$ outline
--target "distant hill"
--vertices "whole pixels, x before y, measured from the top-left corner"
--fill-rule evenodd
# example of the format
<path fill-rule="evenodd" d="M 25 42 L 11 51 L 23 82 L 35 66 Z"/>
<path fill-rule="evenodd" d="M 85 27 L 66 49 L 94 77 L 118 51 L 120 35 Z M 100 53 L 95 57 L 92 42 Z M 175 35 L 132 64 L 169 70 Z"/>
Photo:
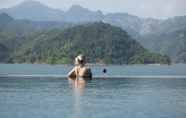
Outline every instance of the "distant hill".
<path fill-rule="evenodd" d="M 70 23 L 59 21 L 38 21 L 22 20 L 14 19 L 14 18 L 6 13 L 0 13 L 0 31 L 3 32 L 1 31 L 8 32 L 14 32 L 18 34 L 20 34 L 36 32 L 43 30 L 54 29 L 54 28 L 61 29 L 74 26 L 74 25 L 78 25 L 74 23 Z"/>
<path fill-rule="evenodd" d="M 14 20 L 14 19 L 7 14 L 6 13 L 2 13 L 1 15 L 0 13 L 0 31 L 9 23 Z"/>
<path fill-rule="evenodd" d="M 9 51 L 7 47 L 2 44 L 0 44 L 0 62 L 9 62 Z"/>
<path fill-rule="evenodd" d="M 1 54 L 4 55 L 4 54 L 11 55 L 12 57 L 12 53 L 16 52 L 17 47 L 18 47 L 27 39 L 31 38 L 40 33 L 51 29 L 64 29 L 68 27 L 71 27 L 75 24 L 69 23 L 48 21 L 42 22 L 36 21 L 20 20 L 16 20 L 12 18 L 12 17 L 5 13 L 1 13 L 3 14 L 0 14 L 0 42 L 2 51 Z M 1 61 L 6 61 L 4 62 L 10 61 L 6 59 L 6 60 L 2 58 L 4 56 L 1 56 Z"/>
<path fill-rule="evenodd" d="M 86 22 L 99 21 L 101 20 L 103 15 L 101 11 L 94 12 L 89 10 L 90 9 L 82 8 L 82 7 L 77 5 L 73 5 L 67 12 L 65 12 L 61 10 L 51 8 L 40 3 L 41 2 L 34 1 L 30 0 L 32 1 L 26 1 L 16 6 L 9 8 L 5 8 L 0 10 L 0 13 L 6 13 L 12 16 L 13 18 L 18 19 L 25 19 L 35 21 L 55 21 L 72 22 L 76 22 L 74 23 L 81 22 Z"/>
<path fill-rule="evenodd" d="M 140 28 L 139 32 L 139 36 L 143 37 L 141 38 L 148 36 L 148 37 L 151 36 L 156 35 L 167 34 L 169 31 L 170 33 L 186 27 L 186 16 L 177 16 L 175 17 L 169 18 L 165 20 L 149 19 L 151 18 L 147 19 L 144 19 Z"/>
<path fill-rule="evenodd" d="M 185 58 L 186 48 L 186 42 L 185 44 L 186 38 L 186 16 L 179 16 L 171 18 L 163 21 L 155 21 L 150 25 L 149 29 L 147 25 L 148 32 L 147 32 L 140 36 L 139 40 L 138 40 L 143 46 L 152 51 L 155 52 L 168 55 L 169 56 L 170 56 L 172 61 L 176 63 L 183 62 L 181 63 L 185 63 L 186 62 Z M 145 27 L 143 30 L 145 31 Z"/>
<path fill-rule="evenodd" d="M 5 24 L 10 22 L 14 20 L 12 17 L 5 13 L 1 13 L 0 16 L 0 22 L 1 24 Z"/>
<path fill-rule="evenodd" d="M 13 17 L 15 19 L 25 19 L 33 21 L 55 21 L 75 23 L 90 22 L 97 22 L 101 21 L 107 23 L 117 26 L 121 27 L 125 30 L 130 34 L 138 35 L 139 29 L 141 25 L 141 19 L 136 16 L 130 15 L 125 13 L 121 13 L 109 14 L 105 15 L 100 11 L 92 11 L 86 8 L 84 8 L 78 5 L 75 5 L 71 6 L 71 8 L 65 12 L 61 10 L 51 8 L 36 1 L 25 1 L 20 4 L 10 8 L 0 9 L 0 13 L 6 13 Z M 138 28 L 135 27 L 137 26 Z"/>
<path fill-rule="evenodd" d="M 82 6 L 77 5 L 73 5 L 68 11 L 66 11 L 63 17 L 64 18 L 63 21 L 70 22 L 76 22 L 74 23 L 83 22 L 92 22 L 101 21 L 103 19 L 103 15 L 101 11 L 90 11 L 89 9 L 81 7 Z"/>
<path fill-rule="evenodd" d="M 25 1 L 18 5 L 11 8 L 5 8 L 0 10 L 1 13 L 3 13 L 3 12 L 8 14 L 12 16 L 13 18 L 18 19 L 24 19 L 38 21 L 61 21 L 63 18 L 62 19 L 63 11 L 51 8 L 49 8 L 49 7 L 42 4 L 40 2 L 29 0 L 30 1 Z"/>
<path fill-rule="evenodd" d="M 48 63 L 52 64 L 61 63 L 65 64 L 68 63 L 73 63 L 75 56 L 81 53 L 86 55 L 88 58 L 88 62 L 93 63 L 119 64 L 133 64 L 140 63 L 138 64 L 147 63 L 169 63 L 169 59 L 168 57 L 153 53 L 151 53 L 142 47 L 139 43 L 134 40 L 124 31 L 120 28 L 112 26 L 108 24 L 100 23 L 92 23 L 94 24 L 81 25 L 70 28 L 63 30 L 53 30 L 46 32 L 40 34 L 29 40 L 16 50 L 18 50 L 14 55 L 15 58 L 12 60 L 15 62 L 41 63 Z"/>
<path fill-rule="evenodd" d="M 147 36 L 142 39 L 141 40 L 141 44 L 148 48 L 150 50 L 157 53 L 165 54 L 170 56 L 173 62 L 179 62 L 186 63 L 186 27 L 182 29 L 180 29 L 175 31 L 162 33 L 158 35 L 157 34 L 152 37 L 151 35 Z"/>
<path fill-rule="evenodd" d="M 133 37 L 137 39 L 142 36 L 142 37 L 147 35 L 161 33 L 171 29 L 174 30 L 174 29 L 178 30 L 180 26 L 180 28 L 181 28 L 186 25 L 186 16 L 175 17 L 164 20 L 155 19 L 151 18 L 140 18 L 140 17 L 125 13 L 109 13 L 104 15 L 101 11 L 92 11 L 87 8 L 84 8 L 78 5 L 74 5 L 69 8 L 69 10 L 65 11 L 60 10 L 51 8 L 36 1 L 27 1 L 20 3 L 20 4 L 10 8 L 0 9 L 0 13 L 6 13 L 13 17 L 15 19 L 25 19 L 33 21 L 55 21 L 75 23 L 90 22 L 97 22 L 101 21 L 105 23 L 108 23 L 112 25 L 120 27 L 126 31 Z"/>
<path fill-rule="evenodd" d="M 90 62 L 97 63 L 122 64 L 145 63 L 168 63 L 169 61 L 168 57 L 159 55 L 160 54 L 151 53 L 145 49 L 137 42 L 130 37 L 127 32 L 124 31 L 120 28 L 112 26 L 108 24 L 102 23 L 97 23 L 89 24 L 91 23 L 86 23 L 82 25 L 74 26 L 74 24 L 68 24 L 61 22 L 53 22 L 49 21 L 41 22 L 37 21 L 19 20 L 14 19 L 8 15 L 3 13 L 4 14 L 0 14 L 0 21 L 5 21 L 0 23 L 0 34 L 1 58 L 0 62 L 17 62 L 21 63 L 25 62 L 32 63 L 52 63 L 50 64 L 59 63 L 72 63 L 74 58 L 77 54 L 82 53 L 88 56 Z M 56 27 L 60 25 L 62 27 Z"/>

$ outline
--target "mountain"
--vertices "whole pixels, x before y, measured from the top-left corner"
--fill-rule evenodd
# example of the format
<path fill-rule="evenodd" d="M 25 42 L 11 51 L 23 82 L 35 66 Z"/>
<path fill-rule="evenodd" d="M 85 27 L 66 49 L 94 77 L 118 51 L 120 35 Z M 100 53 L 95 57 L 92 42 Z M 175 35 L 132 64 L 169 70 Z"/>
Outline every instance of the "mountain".
<path fill-rule="evenodd" d="M 75 23 L 70 23 L 58 21 L 37 21 L 23 20 L 19 20 L 15 19 L 9 15 L 5 13 L 0 13 L 0 31 L 7 32 L 13 32 L 19 34 L 21 34 L 33 32 L 37 32 L 43 30 L 47 30 L 56 28 L 58 29 L 62 29 L 76 25 Z"/>
<path fill-rule="evenodd" d="M 65 12 L 61 10 L 54 9 L 44 5 L 39 2 L 33 1 L 25 1 L 20 4 L 10 8 L 1 9 L 0 12 L 1 13 L 6 13 L 16 19 L 25 19 L 35 21 L 56 21 L 71 22 L 75 23 L 90 22 L 97 22 L 102 21 L 106 23 L 109 23 L 113 25 L 121 27 L 125 30 L 130 34 L 135 34 L 135 35 L 139 32 L 141 24 L 141 19 L 136 16 L 131 15 L 124 13 L 120 13 L 108 14 L 104 15 L 101 11 L 92 11 L 86 8 L 84 8 L 78 5 L 74 5 L 70 7 L 70 9 Z"/>
<path fill-rule="evenodd" d="M 158 53 L 165 55 L 168 55 L 174 63 L 186 63 L 186 42 L 185 44 L 186 38 L 186 32 L 185 34 L 186 28 L 186 16 L 178 16 L 166 19 L 167 20 L 161 20 L 149 18 L 145 19 L 140 18 L 126 14 L 113 14 L 104 18 L 108 18 L 104 21 L 113 25 L 121 27 L 124 29 L 141 44 L 146 48 L 153 52 Z"/>
<path fill-rule="evenodd" d="M 141 24 L 141 20 L 136 16 L 133 16 L 125 13 L 121 13 L 102 15 L 104 14 L 100 11 L 92 11 L 86 8 L 84 8 L 78 5 L 75 5 L 71 6 L 71 8 L 65 12 L 61 10 L 54 9 L 44 5 L 39 2 L 34 1 L 30 0 L 32 1 L 27 1 L 23 2 L 20 4 L 13 7 L 9 8 L 0 9 L 0 13 L 6 13 L 13 17 L 15 19 L 25 19 L 33 21 L 58 21 L 75 23 L 90 22 L 97 22 L 102 21 L 106 23 L 109 23 L 113 25 L 122 27 L 125 30 L 130 34 L 132 34 L 136 35 L 138 31 Z"/>
<path fill-rule="evenodd" d="M 186 24 L 186 16 L 175 17 L 164 20 L 155 19 L 151 18 L 143 18 L 125 13 L 109 13 L 104 15 L 101 11 L 92 11 L 87 8 L 84 8 L 78 5 L 74 5 L 69 8 L 69 10 L 65 11 L 65 12 L 61 10 L 51 8 L 40 3 L 40 2 L 30 0 L 20 3 L 20 4 L 13 7 L 9 8 L 0 9 L 0 13 L 6 13 L 13 17 L 15 19 L 25 19 L 35 21 L 54 21 L 69 22 L 73 23 L 92 22 L 97 22 L 101 21 L 105 23 L 108 23 L 112 25 L 120 27 L 128 32 L 131 36 L 136 37 L 142 37 L 147 35 L 163 33 L 164 32 L 171 29 L 174 30 L 182 29 Z"/>
<path fill-rule="evenodd" d="M 95 11 L 90 11 L 89 9 L 81 7 L 82 6 L 77 5 L 73 5 L 67 12 L 66 11 L 63 17 L 64 18 L 63 20 L 67 22 L 77 22 L 75 23 L 80 22 L 92 22 L 101 21 L 103 17 L 103 15 L 101 11 L 97 11 L 93 12 Z"/>
<path fill-rule="evenodd" d="M 4 13 L 0 15 L 0 21 L 5 21 L 0 23 L 0 38 L 1 58 L 0 62 L 16 62 L 22 63 L 24 62 L 33 63 L 37 62 L 42 63 L 49 63 L 53 64 L 58 63 L 72 63 L 75 55 L 82 53 L 88 56 L 90 62 L 95 63 L 125 64 L 142 63 L 169 63 L 168 57 L 159 55 L 160 54 L 151 53 L 142 47 L 141 45 L 128 35 L 128 33 L 120 28 L 109 25 L 101 22 L 97 23 L 87 23 L 80 25 L 76 26 L 73 24 L 66 24 L 62 22 L 52 22 L 47 21 L 43 22 L 23 20 L 16 20 Z M 57 25 L 62 27 L 54 26 Z"/>
<path fill-rule="evenodd" d="M 0 13 L 6 13 L 12 16 L 13 18 L 18 19 L 25 19 L 35 21 L 51 21 L 76 22 L 90 22 L 99 21 L 102 19 L 103 15 L 101 11 L 90 11 L 90 10 L 77 5 L 73 5 L 69 10 L 65 12 L 61 10 L 51 8 L 40 3 L 41 2 L 33 1 L 25 1 L 18 5 L 10 8 L 5 8 L 0 10 Z"/>
<path fill-rule="evenodd" d="M 186 63 L 186 26 L 185 28 L 177 30 L 170 31 L 168 32 L 162 33 L 158 35 L 157 34 L 152 37 L 151 35 L 145 37 L 140 41 L 143 46 L 144 46 L 148 49 L 154 52 L 164 54 L 169 55 L 173 62 L 178 63 Z M 172 30 L 171 28 L 170 30 Z"/>
<path fill-rule="evenodd" d="M 172 32 L 177 30 L 182 29 L 186 27 L 186 16 L 177 16 L 175 17 L 169 18 L 165 20 L 149 19 L 145 19 L 143 22 L 140 33 L 141 36 L 156 35 L 164 34 L 168 32 Z"/>
<path fill-rule="evenodd" d="M 147 34 L 148 32 L 152 32 L 149 26 L 154 25 L 156 26 L 156 22 L 152 22 L 154 19 L 151 20 L 152 23 L 150 23 L 148 19 L 143 19 L 136 16 L 125 13 L 109 13 L 104 15 L 101 11 L 92 11 L 86 8 L 84 8 L 78 5 L 74 5 L 72 6 L 65 12 L 61 10 L 54 9 L 44 5 L 39 2 L 33 1 L 25 1 L 20 4 L 10 8 L 2 9 L 1 8 L 0 13 L 6 13 L 13 17 L 15 19 L 25 19 L 35 21 L 58 21 L 75 23 L 90 22 L 97 22 L 101 21 L 116 26 L 120 27 L 125 30 L 131 35 L 134 37 L 138 37 L 140 35 Z"/>
<path fill-rule="evenodd" d="M 138 41 L 145 47 L 150 50 L 157 53 L 165 54 L 171 57 L 171 60 L 175 63 L 180 63 L 180 62 L 184 63 L 186 62 L 185 58 L 186 48 L 185 49 L 186 42 L 185 44 L 186 39 L 185 34 L 186 36 L 186 16 L 179 16 L 171 18 L 170 18 L 163 21 L 155 21 L 151 22 L 151 25 L 147 25 L 152 27 L 146 29 L 148 29 L 148 32 L 144 33 L 141 36 Z M 145 28 L 142 29 L 145 31 Z"/>
<path fill-rule="evenodd" d="M 0 14 L 0 22 L 1 24 L 5 24 L 10 22 L 14 20 L 12 17 L 5 13 L 1 13 L 3 14 Z"/>
<path fill-rule="evenodd" d="M 49 8 L 49 7 L 44 5 L 39 2 L 34 1 L 30 0 L 31 1 L 25 1 L 18 5 L 10 8 L 5 8 L 0 10 L 0 13 L 6 13 L 12 16 L 13 18 L 18 19 L 24 19 L 36 21 L 61 21 L 63 18 L 62 19 L 63 11 L 55 9 Z"/>
<path fill-rule="evenodd" d="M 40 34 L 40 32 L 46 31 L 52 29 L 65 29 L 65 28 L 74 26 L 74 24 L 61 22 L 55 22 L 49 21 L 41 22 L 37 21 L 19 20 L 13 19 L 12 17 L 5 13 L 1 13 L 3 14 L 0 14 L 0 37 L 1 51 L 0 53 L 4 55 L 5 54 L 11 55 L 16 49 L 18 47 L 27 39 L 34 37 L 36 35 Z M 1 59 L 4 60 L 6 59 Z M 2 55 L 1 57 L 3 57 Z M 6 61 L 8 61 L 7 59 Z M 6 53 L 3 53 L 4 52 Z"/>
<path fill-rule="evenodd" d="M 155 45 L 151 42 L 157 41 L 154 39 L 156 38 L 168 41 L 167 37 L 173 36 L 170 34 L 183 29 L 186 27 L 186 16 L 178 16 L 170 18 L 164 20 L 149 18 L 142 18 L 132 15 L 125 13 L 112 13 L 104 14 L 100 11 L 92 11 L 86 8 L 77 5 L 73 5 L 70 9 L 64 12 L 64 11 L 53 9 L 42 4 L 38 2 L 32 1 L 27 1 L 11 8 L 3 9 L 0 10 L 0 12 L 4 12 L 9 14 L 15 19 L 24 19 L 33 20 L 31 21 L 24 20 L 15 23 L 15 22 L 8 23 L 8 30 L 12 29 L 15 30 L 18 28 L 19 24 L 23 24 L 23 22 L 28 27 L 32 27 L 31 30 L 33 30 L 33 27 L 37 29 L 42 29 L 40 30 L 46 29 L 59 28 L 73 26 L 79 24 L 84 24 L 93 22 L 97 22 L 102 21 L 100 22 L 108 23 L 114 26 L 120 27 L 124 30 L 132 37 L 139 42 L 146 48 L 150 49 L 150 51 L 154 51 L 160 53 L 170 56 L 173 61 L 178 60 L 174 58 L 176 57 L 168 54 L 171 54 L 169 53 L 165 53 L 164 51 L 160 51 L 163 47 L 157 45 Z M 168 47 L 169 51 L 174 50 L 173 46 L 170 50 Z M 166 38 L 162 38 L 165 34 Z M 169 40 L 171 43 L 171 41 L 175 42 L 173 40 Z M 20 32 L 22 31 L 25 32 L 21 29 Z M 164 41 L 160 41 L 158 42 L 162 42 Z M 179 62 L 179 59 L 178 61 L 175 62 Z M 30 28 L 25 28 L 28 29 Z M 175 40 L 177 39 L 176 37 Z"/>
<path fill-rule="evenodd" d="M 140 19 L 142 20 L 141 23 L 140 27 L 138 31 L 138 35 L 143 37 L 144 36 L 152 34 L 156 34 L 160 32 L 158 31 L 161 26 L 161 25 L 163 21 L 163 20 L 154 19 L 150 18 L 146 18 L 148 19 Z"/>
<path fill-rule="evenodd" d="M 0 31 L 9 23 L 14 20 L 14 19 L 7 14 L 6 13 L 2 13 L 1 15 L 0 13 Z"/>
<path fill-rule="evenodd" d="M 18 48 L 16 53 L 14 53 L 14 57 L 13 62 L 17 62 L 40 63 L 61 64 L 73 63 L 75 56 L 81 53 L 87 56 L 88 62 L 93 63 L 119 64 L 153 63 L 169 63 L 169 58 L 155 53 L 152 53 L 147 50 L 129 36 L 126 31 L 124 31 L 120 28 L 103 23 L 99 22 L 100 23 L 96 23 L 76 26 L 62 30 L 53 30 L 41 33 L 33 38 L 33 37 L 25 43 L 20 47 Z"/>
<path fill-rule="evenodd" d="M 120 27 L 128 32 L 131 36 L 136 37 L 138 36 L 141 29 L 141 24 L 143 24 L 142 20 L 139 17 L 127 14 L 127 13 L 110 13 L 104 16 L 106 17 L 103 18 L 103 22 L 108 23 L 112 25 Z"/>
<path fill-rule="evenodd" d="M 8 47 L 6 47 L 2 44 L 0 44 L 0 62 L 8 62 L 9 60 L 9 52 L 7 48 Z"/>

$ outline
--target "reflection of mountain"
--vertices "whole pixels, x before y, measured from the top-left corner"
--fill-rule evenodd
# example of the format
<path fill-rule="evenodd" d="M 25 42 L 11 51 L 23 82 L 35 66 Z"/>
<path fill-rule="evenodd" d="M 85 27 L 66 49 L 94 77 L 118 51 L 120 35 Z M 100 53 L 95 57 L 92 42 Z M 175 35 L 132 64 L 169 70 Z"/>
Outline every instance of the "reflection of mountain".
<path fill-rule="evenodd" d="M 179 62 L 179 58 L 178 61 L 173 55 L 169 53 L 165 53 L 165 51 L 160 51 L 163 48 L 167 48 L 166 45 L 157 46 L 155 44 L 154 46 L 149 48 L 150 45 L 153 45 L 154 40 L 156 38 L 164 40 L 163 38 L 159 36 L 170 35 L 167 37 L 171 37 L 171 33 L 184 29 L 186 26 L 186 16 L 181 16 L 170 18 L 165 20 L 151 19 L 152 18 L 145 19 L 125 13 L 110 13 L 105 15 L 100 11 L 92 11 L 86 8 L 82 8 L 81 6 L 76 5 L 72 6 L 69 10 L 65 12 L 60 10 L 50 8 L 50 7 L 41 4 L 41 3 L 33 1 L 27 1 L 11 8 L 1 9 L 0 12 L 4 12 L 7 13 L 12 16 L 16 19 L 26 19 L 31 20 L 36 22 L 31 22 L 31 24 L 35 27 L 48 28 L 48 27 L 52 28 L 57 27 L 57 28 L 62 27 L 65 25 L 67 27 L 66 23 L 60 23 L 63 22 L 71 22 L 68 24 L 75 23 L 80 23 L 100 21 L 111 24 L 111 25 L 118 26 L 125 30 L 126 31 L 133 37 L 145 46 L 153 51 L 158 51 L 158 49 L 161 53 L 163 53 L 167 54 L 172 57 L 173 60 L 176 60 Z M 171 39 L 169 41 L 173 43 Z M 173 51 L 173 48 L 169 49 Z M 48 22 L 43 22 L 43 21 L 47 21 Z M 53 21 L 54 22 L 49 22 L 49 21 Z M 165 46 L 165 47 L 160 47 L 163 46 Z"/>

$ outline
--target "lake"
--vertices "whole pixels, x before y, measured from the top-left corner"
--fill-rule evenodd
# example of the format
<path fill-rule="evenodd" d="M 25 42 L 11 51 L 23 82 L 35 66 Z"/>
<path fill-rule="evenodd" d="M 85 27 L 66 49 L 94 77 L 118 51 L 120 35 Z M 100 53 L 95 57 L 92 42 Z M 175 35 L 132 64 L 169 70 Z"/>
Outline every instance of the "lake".
<path fill-rule="evenodd" d="M 92 70 L 94 78 L 95 77 L 101 77 L 105 76 L 110 78 L 115 77 L 138 77 L 136 78 L 143 77 L 141 78 L 146 77 L 177 77 L 175 78 L 182 77 L 186 77 L 186 64 L 176 64 L 172 65 L 125 65 L 121 66 L 115 65 L 111 65 L 105 66 L 107 65 L 99 66 L 90 66 Z M 67 73 L 71 70 L 73 66 L 57 65 L 52 65 L 32 64 L 0 64 L 0 76 L 11 76 L 16 77 L 14 76 L 23 77 L 30 77 L 28 76 L 35 77 L 66 77 Z M 105 67 L 107 69 L 107 73 L 105 74 L 102 72 Z"/>
<path fill-rule="evenodd" d="M 169 66 L 167 65 L 138 65 L 126 66 L 128 65 L 120 66 L 91 66 L 94 78 L 83 87 L 73 87 L 66 77 L 67 72 L 73 67 L 71 66 L 57 65 L 53 66 L 47 65 L 17 64 L 0 64 L 0 117 L 3 118 L 89 118 L 121 118 L 119 117 L 128 118 L 186 118 L 186 112 L 186 64 L 177 64 Z M 102 73 L 103 68 L 107 68 L 107 74 Z"/>

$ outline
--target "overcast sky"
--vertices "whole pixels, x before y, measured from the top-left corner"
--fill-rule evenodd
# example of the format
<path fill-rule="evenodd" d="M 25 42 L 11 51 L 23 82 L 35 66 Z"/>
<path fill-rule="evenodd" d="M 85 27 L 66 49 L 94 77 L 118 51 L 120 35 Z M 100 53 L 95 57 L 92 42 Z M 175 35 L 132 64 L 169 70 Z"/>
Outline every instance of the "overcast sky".
<path fill-rule="evenodd" d="M 92 10 L 100 10 L 104 12 L 104 13 L 113 12 L 111 13 L 118 12 L 122 12 L 131 14 L 136 15 L 142 17 L 148 17 L 161 18 L 165 18 L 169 17 L 176 16 L 186 15 L 186 0 L 36 0 L 34 1 L 38 1 L 46 5 L 51 7 L 56 8 L 63 10 L 67 10 L 71 5 L 80 5 L 86 8 L 88 8 Z M 0 8 L 5 8 L 13 6 L 22 2 L 26 0 L 0 0 Z"/>

